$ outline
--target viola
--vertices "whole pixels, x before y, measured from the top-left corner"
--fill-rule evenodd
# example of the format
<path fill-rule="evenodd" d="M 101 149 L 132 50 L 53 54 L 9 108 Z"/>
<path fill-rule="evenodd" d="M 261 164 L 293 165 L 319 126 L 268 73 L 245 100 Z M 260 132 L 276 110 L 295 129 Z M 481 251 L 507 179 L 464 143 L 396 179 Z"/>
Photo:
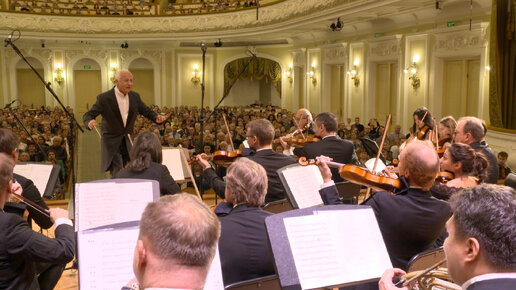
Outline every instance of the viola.
<path fill-rule="evenodd" d="M 380 191 L 389 191 L 391 192 L 402 187 L 400 180 L 393 178 L 378 175 L 368 172 L 367 170 L 355 165 L 349 164 L 343 164 L 335 162 L 325 162 L 329 167 L 339 168 L 339 173 L 342 178 L 347 180 L 350 182 L 362 185 L 373 188 Z M 316 166 L 318 163 L 318 161 L 308 160 L 304 157 L 300 157 L 298 163 L 303 166 L 315 164 Z"/>

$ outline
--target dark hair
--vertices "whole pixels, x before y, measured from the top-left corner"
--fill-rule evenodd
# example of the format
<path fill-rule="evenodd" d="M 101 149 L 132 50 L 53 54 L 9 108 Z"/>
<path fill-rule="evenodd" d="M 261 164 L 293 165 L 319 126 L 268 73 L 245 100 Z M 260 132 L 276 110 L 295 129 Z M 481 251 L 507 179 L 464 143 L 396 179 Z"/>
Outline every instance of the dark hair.
<path fill-rule="evenodd" d="M 502 152 L 499 152 L 497 156 L 499 156 L 504 158 L 508 158 L 508 153 L 504 151 L 500 151 Z"/>
<path fill-rule="evenodd" d="M 140 172 L 150 167 L 152 161 L 153 162 L 162 163 L 162 150 L 161 145 L 159 139 L 155 134 L 150 131 L 144 131 L 138 135 L 134 142 L 131 152 L 131 160 L 128 166 L 129 170 L 136 172 Z"/>
<path fill-rule="evenodd" d="M 490 184 L 483 184 L 470 188 L 466 188 L 451 196 L 450 203 L 453 213 L 453 220 L 457 237 L 463 239 L 471 237 L 477 239 L 481 247 L 482 251 L 491 265 L 507 270 L 516 271 L 516 260 L 514 254 L 516 251 L 516 223 L 514 222 L 516 215 L 516 191 L 510 187 Z"/>
<path fill-rule="evenodd" d="M 337 126 L 338 122 L 337 118 L 333 113 L 329 112 L 325 112 L 318 114 L 316 117 L 316 123 L 319 125 L 323 124 L 324 125 L 327 132 L 334 132 L 337 130 Z"/>
<path fill-rule="evenodd" d="M 10 156 L 18 145 L 18 137 L 10 130 L 2 128 L 0 128 L 0 153 L 4 153 Z"/>
<path fill-rule="evenodd" d="M 462 166 L 462 172 L 466 174 L 476 174 L 479 179 L 479 183 L 481 183 L 486 179 L 487 175 L 488 160 L 482 152 L 475 152 L 475 150 L 468 145 L 460 143 L 454 143 L 447 148 L 451 158 L 452 163 L 460 162 Z"/>
<path fill-rule="evenodd" d="M 414 111 L 413 116 L 418 116 L 419 120 L 423 121 L 426 126 L 431 130 L 435 129 L 434 128 L 433 118 L 431 113 L 427 108 L 423 106 L 418 108 Z M 414 121 L 413 128 L 414 132 L 417 132 L 418 128 L 416 128 L 416 124 Z M 423 118 L 424 116 L 424 120 Z"/>
<path fill-rule="evenodd" d="M 247 124 L 247 133 L 252 136 L 256 136 L 262 146 L 271 144 L 273 139 L 274 139 L 275 131 L 274 127 L 270 121 L 265 119 L 257 119 L 252 121 Z"/>

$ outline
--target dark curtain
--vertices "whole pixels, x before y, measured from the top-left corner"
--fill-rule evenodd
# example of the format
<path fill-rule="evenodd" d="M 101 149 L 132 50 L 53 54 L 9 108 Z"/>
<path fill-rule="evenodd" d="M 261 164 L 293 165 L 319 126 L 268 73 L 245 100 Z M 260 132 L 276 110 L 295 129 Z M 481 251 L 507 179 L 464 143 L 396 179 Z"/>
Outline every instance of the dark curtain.
<path fill-rule="evenodd" d="M 490 119 L 491 125 L 501 128 L 516 129 L 516 32 L 515 34 L 516 23 L 515 12 L 516 4 L 516 0 L 493 0 L 492 5 L 490 39 L 490 56 L 489 56 L 491 68 L 490 73 L 490 84 L 489 95 Z"/>
<path fill-rule="evenodd" d="M 281 68 L 278 63 L 269 59 L 262 58 L 258 58 L 254 61 L 251 61 L 248 68 L 243 72 L 239 78 L 239 80 L 263 80 L 267 83 L 272 82 L 280 97 L 281 97 Z M 224 92 L 226 92 L 228 87 L 238 74 L 245 66 L 248 62 L 250 58 L 242 58 L 233 61 L 227 64 L 224 69 Z"/>

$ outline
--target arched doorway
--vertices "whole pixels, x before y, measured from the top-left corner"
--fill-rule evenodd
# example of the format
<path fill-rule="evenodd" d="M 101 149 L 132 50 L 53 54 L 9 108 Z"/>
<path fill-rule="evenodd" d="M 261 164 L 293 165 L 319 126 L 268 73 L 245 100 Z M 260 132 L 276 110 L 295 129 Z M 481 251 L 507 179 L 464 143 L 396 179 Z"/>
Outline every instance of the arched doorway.
<path fill-rule="evenodd" d="M 250 105 L 258 101 L 264 104 L 271 104 L 275 106 L 281 106 L 281 68 L 280 64 L 270 59 L 258 57 L 256 60 L 251 62 L 247 70 L 243 72 L 232 88 L 225 102 L 225 105 L 232 106 L 243 106 Z M 229 62 L 224 68 L 224 92 L 237 76 L 239 72 L 248 62 L 250 58 L 242 58 Z"/>
<path fill-rule="evenodd" d="M 88 58 L 83 58 L 76 62 L 73 67 L 75 95 L 75 104 L 78 115 L 81 116 L 96 102 L 96 97 L 102 92 L 101 85 L 101 69 L 99 64 L 95 60 Z"/>
<path fill-rule="evenodd" d="M 46 105 L 45 100 L 45 88 L 43 84 L 38 77 L 32 70 L 23 60 L 19 60 L 16 64 L 16 75 L 17 93 L 17 97 L 21 103 L 28 106 L 29 108 L 33 108 Z M 27 57 L 27 59 L 40 75 L 45 79 L 45 75 L 43 65 L 40 61 L 32 57 Z"/>
<path fill-rule="evenodd" d="M 144 58 L 138 58 L 130 62 L 129 69 L 133 75 L 133 88 L 132 90 L 138 93 L 145 104 L 148 105 L 154 104 L 154 68 L 151 62 Z"/>

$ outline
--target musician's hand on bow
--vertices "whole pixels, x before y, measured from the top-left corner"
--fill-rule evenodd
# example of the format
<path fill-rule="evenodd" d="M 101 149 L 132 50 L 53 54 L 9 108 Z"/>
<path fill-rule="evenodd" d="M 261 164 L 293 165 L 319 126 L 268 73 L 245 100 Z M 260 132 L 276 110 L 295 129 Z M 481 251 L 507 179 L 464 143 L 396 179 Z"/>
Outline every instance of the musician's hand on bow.
<path fill-rule="evenodd" d="M 326 162 L 332 161 L 333 159 L 329 157 L 323 155 L 316 157 L 317 163 L 317 165 L 323 178 L 323 180 L 325 183 L 330 181 L 331 179 L 332 181 L 332 175 L 331 171 Z"/>
<path fill-rule="evenodd" d="M 11 184 L 11 191 L 6 201 L 9 202 L 17 202 L 20 201 L 11 195 L 15 194 L 19 196 L 22 194 L 23 190 L 21 186 L 17 181 L 13 180 L 13 181 Z"/>
<path fill-rule="evenodd" d="M 280 137 L 279 140 L 282 146 L 285 150 L 290 150 L 290 146 L 287 142 L 286 140 L 288 140 L 292 138 L 292 134 L 287 134 L 287 135 Z"/>
<path fill-rule="evenodd" d="M 386 166 L 385 170 L 384 170 L 387 175 L 391 178 L 398 179 L 398 175 L 395 173 L 397 169 L 396 167 L 389 165 L 390 166 Z"/>
<path fill-rule="evenodd" d="M 207 154 L 203 153 L 201 154 L 199 154 L 195 157 L 197 162 L 203 167 L 203 170 L 205 170 L 212 167 L 208 161 L 208 157 L 209 158 Z"/>
<path fill-rule="evenodd" d="M 96 126 L 97 128 L 97 123 L 95 119 L 93 119 L 89 121 L 88 124 L 88 128 L 89 130 L 93 130 Z"/>
<path fill-rule="evenodd" d="M 50 218 L 52 222 L 54 222 L 59 218 L 64 218 L 68 219 L 69 217 L 69 212 L 66 210 L 59 208 L 50 208 L 49 210 L 50 214 Z"/>
<path fill-rule="evenodd" d="M 406 274 L 406 272 L 402 270 L 397 268 L 392 268 L 394 269 L 387 269 L 383 274 L 378 284 L 379 284 L 379 289 L 382 290 L 396 290 L 403 289 L 410 290 L 409 286 L 405 286 L 401 288 L 398 288 L 393 282 L 393 280 L 401 277 L 401 276 Z"/>

